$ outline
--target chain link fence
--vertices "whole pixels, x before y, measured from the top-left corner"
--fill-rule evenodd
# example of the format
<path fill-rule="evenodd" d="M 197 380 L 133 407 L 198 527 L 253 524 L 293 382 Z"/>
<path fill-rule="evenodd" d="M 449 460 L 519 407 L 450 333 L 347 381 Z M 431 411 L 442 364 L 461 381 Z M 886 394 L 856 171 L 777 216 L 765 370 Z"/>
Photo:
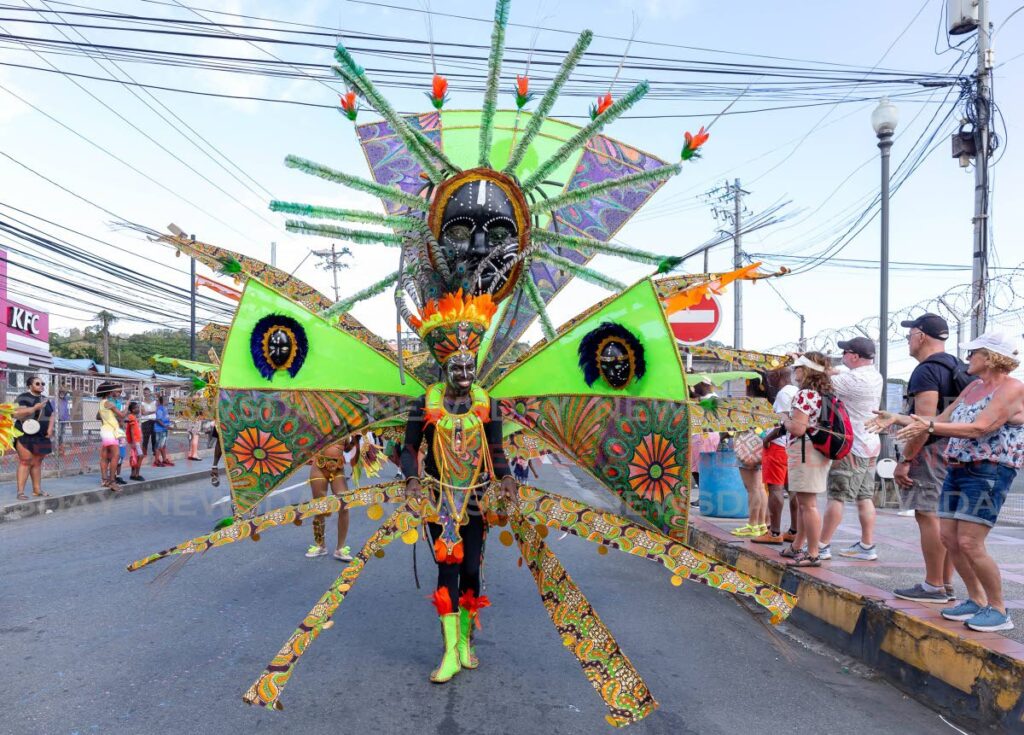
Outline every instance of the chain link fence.
<path fill-rule="evenodd" d="M 100 442 L 98 412 L 100 400 L 94 395 L 99 383 L 109 380 L 123 386 L 124 405 L 133 400 L 141 400 L 144 381 L 121 379 L 102 374 L 89 375 L 54 373 L 46 374 L 38 371 L 10 368 L 0 372 L 4 378 L 0 383 L 0 403 L 14 403 L 19 395 L 26 392 L 29 378 L 39 375 L 47 384 L 44 394 L 50 401 L 51 420 L 56 420 L 52 437 L 53 452 L 42 462 L 43 477 L 62 477 L 98 472 Z M 173 402 L 181 393 L 179 389 L 168 388 L 164 397 L 171 403 L 172 427 L 168 435 L 167 448 L 171 455 L 187 453 L 190 439 L 188 429 L 192 422 L 174 419 Z M 12 450 L 0 455 L 0 482 L 14 481 L 19 460 L 16 451 Z M 158 385 L 157 392 L 164 393 Z M 207 446 L 204 438 L 201 446 Z"/>

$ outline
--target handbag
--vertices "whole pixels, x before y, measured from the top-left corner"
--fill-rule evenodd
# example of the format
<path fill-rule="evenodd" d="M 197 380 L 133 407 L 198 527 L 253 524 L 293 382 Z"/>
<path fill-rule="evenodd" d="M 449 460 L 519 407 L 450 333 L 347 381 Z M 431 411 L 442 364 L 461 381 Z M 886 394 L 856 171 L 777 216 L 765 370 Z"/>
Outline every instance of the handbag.
<path fill-rule="evenodd" d="M 759 467 L 762 463 L 764 449 L 762 439 L 755 431 L 749 430 L 735 437 L 733 441 L 733 448 L 738 461 L 743 468 L 752 469 Z"/>

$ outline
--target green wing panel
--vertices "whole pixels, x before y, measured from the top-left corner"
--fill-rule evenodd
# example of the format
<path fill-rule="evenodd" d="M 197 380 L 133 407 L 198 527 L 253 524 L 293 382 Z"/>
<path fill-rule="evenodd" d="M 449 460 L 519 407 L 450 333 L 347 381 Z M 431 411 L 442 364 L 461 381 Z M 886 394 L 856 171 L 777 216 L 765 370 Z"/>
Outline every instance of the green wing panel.
<path fill-rule="evenodd" d="M 404 385 L 400 381 L 397 365 L 350 334 L 335 328 L 325 320 L 258 281 L 248 280 L 224 348 L 219 385 L 223 388 L 238 389 L 374 393 L 415 397 L 424 394 L 424 386 L 407 372 Z M 262 375 L 250 350 L 250 340 L 258 322 L 269 315 L 290 317 L 304 329 L 308 349 L 303 362 L 293 376 L 286 370 L 276 370 L 269 380 Z"/>
<path fill-rule="evenodd" d="M 592 396 L 612 396 L 682 401 L 687 395 L 683 370 L 674 336 L 669 327 L 655 289 L 651 282 L 645 279 L 625 291 L 602 308 L 588 315 L 550 343 L 544 345 L 503 377 L 490 391 L 495 398 L 565 394 Z M 578 365 L 578 348 L 584 337 L 604 322 L 614 322 L 630 330 L 643 346 L 646 371 L 643 377 L 632 381 L 622 390 L 615 389 L 600 378 L 591 386 L 587 386 L 582 369 Z"/>

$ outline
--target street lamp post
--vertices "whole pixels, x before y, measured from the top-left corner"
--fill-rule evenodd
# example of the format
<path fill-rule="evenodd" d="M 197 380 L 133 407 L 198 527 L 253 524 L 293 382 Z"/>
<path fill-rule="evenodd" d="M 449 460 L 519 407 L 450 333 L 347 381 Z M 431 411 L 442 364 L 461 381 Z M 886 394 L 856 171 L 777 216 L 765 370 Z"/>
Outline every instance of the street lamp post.
<path fill-rule="evenodd" d="M 878 145 L 881 155 L 881 266 L 879 340 L 879 369 L 883 379 L 883 393 L 881 399 L 881 408 L 886 410 L 888 367 L 887 363 L 888 353 L 889 314 L 888 301 L 889 279 L 889 211 L 890 151 L 893 141 L 893 134 L 899 120 L 898 109 L 886 98 L 882 98 L 872 114 L 871 123 L 878 139 Z"/>

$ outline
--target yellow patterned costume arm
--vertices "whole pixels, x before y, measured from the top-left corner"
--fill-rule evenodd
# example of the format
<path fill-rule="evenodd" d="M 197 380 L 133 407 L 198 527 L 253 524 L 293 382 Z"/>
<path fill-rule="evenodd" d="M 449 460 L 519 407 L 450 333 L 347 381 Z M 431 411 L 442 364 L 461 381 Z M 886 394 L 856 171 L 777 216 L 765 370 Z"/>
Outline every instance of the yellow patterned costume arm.
<path fill-rule="evenodd" d="M 558 528 L 590 541 L 659 563 L 673 573 L 673 584 L 680 584 L 685 578 L 747 598 L 771 612 L 773 624 L 780 622 L 789 616 L 796 604 L 796 597 L 775 586 L 768 584 L 669 537 L 615 514 L 600 511 L 568 498 L 527 486 L 519 486 L 519 504 L 522 514 L 532 523 Z"/>
<path fill-rule="evenodd" d="M 418 537 L 417 531 L 422 519 L 407 505 L 395 510 L 378 530 L 369 538 L 355 558 L 345 568 L 328 590 L 324 593 L 258 679 L 243 696 L 244 701 L 274 709 L 282 709 L 279 699 L 299 658 L 324 629 L 331 627 L 331 618 L 357 580 L 366 563 L 372 555 L 383 555 L 383 548 L 400 536 L 406 543 L 414 544 Z"/>
<path fill-rule="evenodd" d="M 248 520 L 240 520 L 220 530 L 200 536 L 133 562 L 127 566 L 127 571 L 135 571 L 171 555 L 203 552 L 211 548 L 227 545 L 248 538 L 258 542 L 260 533 L 270 528 L 292 523 L 299 525 L 308 518 L 335 513 L 342 509 L 388 503 L 404 502 L 404 485 L 400 480 L 358 488 L 337 496 L 331 495 L 276 509 Z"/>
<path fill-rule="evenodd" d="M 610 710 L 606 718 L 610 725 L 620 727 L 642 720 L 658 706 L 641 677 L 585 597 L 543 540 L 540 533 L 528 523 L 518 508 L 512 507 L 510 521 L 522 555 L 536 582 L 543 603 L 565 646 L 576 657 L 585 675 Z"/>

